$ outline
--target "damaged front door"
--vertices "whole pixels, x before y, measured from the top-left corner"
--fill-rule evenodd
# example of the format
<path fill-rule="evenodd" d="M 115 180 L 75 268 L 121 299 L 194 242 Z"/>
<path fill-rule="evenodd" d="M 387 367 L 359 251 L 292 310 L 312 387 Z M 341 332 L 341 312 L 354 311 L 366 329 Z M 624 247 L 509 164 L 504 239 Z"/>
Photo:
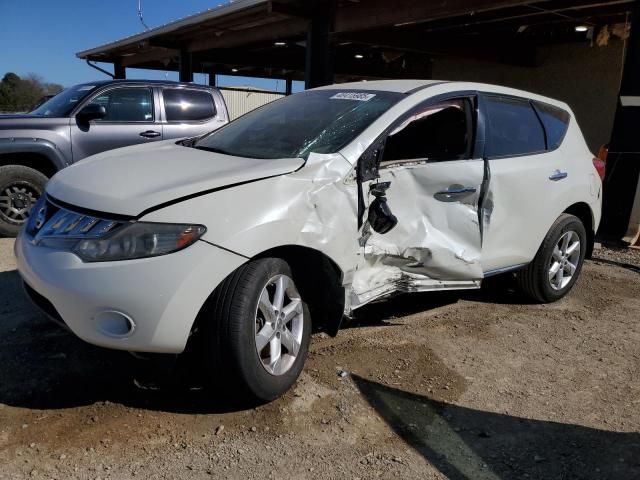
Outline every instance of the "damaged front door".
<path fill-rule="evenodd" d="M 369 178 L 360 174 L 362 213 L 362 226 L 359 240 L 361 245 L 359 264 L 353 280 L 353 308 L 395 291 L 417 291 L 448 288 L 477 288 L 483 275 L 480 260 L 482 236 L 478 213 L 485 179 L 485 165 L 481 152 L 483 144 L 477 132 L 477 109 L 474 95 L 432 100 L 422 104 L 397 121 L 364 155 L 363 159 L 376 158 L 368 167 Z M 360 164 L 359 172 L 367 171 L 367 166 Z"/>

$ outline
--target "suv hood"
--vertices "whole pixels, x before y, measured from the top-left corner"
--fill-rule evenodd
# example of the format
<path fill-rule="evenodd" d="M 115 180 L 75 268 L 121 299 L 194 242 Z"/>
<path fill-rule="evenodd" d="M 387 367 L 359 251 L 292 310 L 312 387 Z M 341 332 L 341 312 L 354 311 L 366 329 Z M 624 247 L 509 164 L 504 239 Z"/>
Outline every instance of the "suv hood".
<path fill-rule="evenodd" d="M 269 160 L 238 157 L 209 152 L 180 145 L 173 139 L 149 145 L 141 145 L 108 151 L 88 158 L 57 173 L 46 186 L 47 194 L 65 203 L 94 211 L 129 216 L 137 216 L 146 211 L 160 205 L 225 187 L 293 172 L 305 164 L 303 159 L 283 159 Z"/>

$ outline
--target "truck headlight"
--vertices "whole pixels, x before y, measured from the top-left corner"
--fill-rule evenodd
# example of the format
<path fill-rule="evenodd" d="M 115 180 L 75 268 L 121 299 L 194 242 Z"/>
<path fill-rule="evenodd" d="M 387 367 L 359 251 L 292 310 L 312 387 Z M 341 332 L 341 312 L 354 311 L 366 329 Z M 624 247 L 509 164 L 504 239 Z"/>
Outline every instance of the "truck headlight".
<path fill-rule="evenodd" d="M 200 225 L 155 223 L 145 222 L 136 222 L 119 228 L 109 235 L 101 238 L 82 239 L 71 250 L 85 262 L 100 262 L 135 259 L 165 255 L 185 248 L 197 241 L 206 231 L 206 227 Z"/>

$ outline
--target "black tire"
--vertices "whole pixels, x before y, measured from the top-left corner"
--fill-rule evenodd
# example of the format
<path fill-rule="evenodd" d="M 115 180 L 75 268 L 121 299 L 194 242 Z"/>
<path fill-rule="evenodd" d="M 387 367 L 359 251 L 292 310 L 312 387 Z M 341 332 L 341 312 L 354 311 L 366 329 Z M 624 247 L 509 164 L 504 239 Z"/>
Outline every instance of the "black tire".
<path fill-rule="evenodd" d="M 303 368 L 308 351 L 311 328 L 311 320 L 308 307 L 304 301 L 300 300 L 302 315 L 301 339 L 295 359 L 287 371 L 277 375 L 268 372 L 257 350 L 255 333 L 258 329 L 256 317 L 260 295 L 270 280 L 280 275 L 285 275 L 293 279 L 290 267 L 284 260 L 277 258 L 265 258 L 251 261 L 240 267 L 234 272 L 216 289 L 203 312 L 201 345 L 203 354 L 205 371 L 214 394 L 222 394 L 228 398 L 241 398 L 262 402 L 271 401 L 281 396 L 295 383 Z"/>
<path fill-rule="evenodd" d="M 34 169 L 19 165 L 9 165 L 0 167 L 0 236 L 16 237 L 25 222 L 31 207 L 43 193 L 48 179 L 45 175 Z M 19 209 L 20 213 L 13 209 Z"/>
<path fill-rule="evenodd" d="M 575 283 L 581 271 L 587 249 L 587 237 L 584 225 L 579 218 L 568 214 L 562 214 L 555 222 L 546 236 L 532 262 L 526 267 L 516 273 L 516 279 L 521 290 L 534 301 L 541 303 L 549 303 L 559 300 L 569 292 Z M 559 241 L 568 232 L 575 232 L 580 242 L 580 252 L 575 270 L 568 283 L 561 288 L 554 289 L 550 280 L 550 271 L 554 250 Z"/>

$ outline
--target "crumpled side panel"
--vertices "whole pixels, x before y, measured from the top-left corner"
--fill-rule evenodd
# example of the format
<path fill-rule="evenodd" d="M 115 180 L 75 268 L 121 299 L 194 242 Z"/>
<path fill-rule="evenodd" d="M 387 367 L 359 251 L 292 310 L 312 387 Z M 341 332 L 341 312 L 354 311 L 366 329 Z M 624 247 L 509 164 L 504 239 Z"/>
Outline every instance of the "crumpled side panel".
<path fill-rule="evenodd" d="M 311 154 L 303 167 L 292 173 L 237 186 L 185 201 L 151 213 L 143 220 L 203 224 L 208 229 L 203 239 L 214 244 L 250 258 L 272 248 L 288 245 L 307 246 L 321 251 L 331 258 L 345 273 L 355 268 L 358 248 L 357 213 L 357 193 L 355 177 L 349 174 L 354 167 L 339 154 Z"/>
<path fill-rule="evenodd" d="M 304 168 L 297 172 L 282 179 L 286 181 L 306 182 L 309 186 L 304 196 L 304 200 L 295 207 L 301 210 L 303 221 L 295 243 L 321 250 L 340 264 L 344 270 L 352 270 L 355 266 L 358 247 L 357 238 L 357 196 L 355 175 L 348 176 L 345 172 L 346 160 L 339 155 L 331 155 L 311 154 Z"/>
<path fill-rule="evenodd" d="M 381 170 L 379 182 L 392 182 L 387 194 L 389 206 L 398 219 L 398 225 L 386 234 L 378 234 L 365 225 L 361 241 L 364 247 L 360 265 L 353 281 L 353 289 L 360 302 L 389 288 L 404 291 L 422 290 L 428 288 L 444 288 L 454 282 L 470 282 L 474 287 L 483 274 L 480 261 L 481 237 L 478 221 L 478 203 L 484 171 L 483 161 L 462 161 L 422 164 L 406 165 Z M 476 192 L 449 198 L 438 193 L 457 186 L 474 187 Z"/>

